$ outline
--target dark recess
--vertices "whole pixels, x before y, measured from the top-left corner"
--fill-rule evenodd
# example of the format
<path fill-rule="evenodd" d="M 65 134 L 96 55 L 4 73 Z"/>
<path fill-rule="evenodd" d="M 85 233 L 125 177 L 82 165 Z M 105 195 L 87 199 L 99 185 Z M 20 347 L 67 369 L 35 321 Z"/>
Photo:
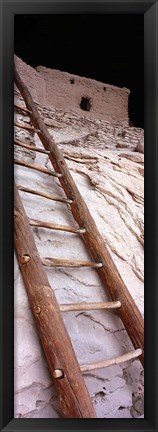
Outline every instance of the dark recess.
<path fill-rule="evenodd" d="M 14 20 L 14 43 L 15 53 L 24 61 L 34 67 L 40 65 L 51 68 L 94 79 L 103 83 L 121 87 L 129 88 L 131 93 L 129 100 L 129 119 L 136 127 L 144 127 L 144 18 L 144 14 L 54 14 L 46 15 L 34 14 L 30 15 L 26 14 L 16 14 Z"/>
<path fill-rule="evenodd" d="M 86 111 L 90 111 L 91 106 L 90 99 L 90 98 L 83 97 L 81 98 L 80 107 L 81 109 Z"/>

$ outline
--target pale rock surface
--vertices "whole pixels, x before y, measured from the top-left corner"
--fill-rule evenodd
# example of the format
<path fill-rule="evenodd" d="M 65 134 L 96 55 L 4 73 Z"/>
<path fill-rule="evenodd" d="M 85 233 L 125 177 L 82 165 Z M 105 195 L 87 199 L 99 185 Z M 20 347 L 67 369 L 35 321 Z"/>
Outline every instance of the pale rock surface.
<path fill-rule="evenodd" d="M 140 141 L 138 143 L 135 150 L 140 153 L 144 153 L 144 137 L 142 137 Z"/>
<path fill-rule="evenodd" d="M 40 114 L 48 125 L 50 133 L 63 152 L 72 175 L 108 247 L 110 253 L 122 277 L 142 314 L 144 309 L 143 272 L 144 253 L 143 248 L 144 241 L 143 226 L 144 180 L 144 155 L 134 151 L 143 134 L 143 130 L 138 128 L 117 126 L 102 120 L 93 120 L 77 114 L 55 109 L 48 109 L 44 106 L 37 104 Z M 41 347 L 20 271 L 15 256 L 15 401 L 14 416 L 18 418 L 59 418 L 58 406 L 48 368 Z M 134 361 L 83 374 L 91 396 L 98 418 L 124 418 L 143 417 L 143 370 L 139 361 Z M 63 313 L 63 318 L 80 364 L 93 362 L 117 356 L 133 349 L 122 323 L 114 312 L 101 311 Z M 51 285 L 59 303 L 105 301 L 108 297 L 94 269 L 75 269 L 45 268 Z M 89 259 L 88 253 L 79 235 L 31 227 L 40 255 L 60 258 Z M 27 215 L 32 218 L 63 224 L 76 225 L 69 208 L 66 204 L 46 200 L 36 196 L 20 192 Z M 16 183 L 42 191 L 64 195 L 58 180 L 32 170 L 15 165 L 15 173 Z M 19 147 L 15 146 L 16 157 L 50 167 L 48 157 L 39 153 L 27 152 Z M 39 139 L 27 132 L 15 127 L 16 138 L 41 146 Z M 24 123 L 29 122 L 29 118 L 16 111 L 16 119 Z M 21 106 L 23 102 L 16 90 L 16 99 Z"/>

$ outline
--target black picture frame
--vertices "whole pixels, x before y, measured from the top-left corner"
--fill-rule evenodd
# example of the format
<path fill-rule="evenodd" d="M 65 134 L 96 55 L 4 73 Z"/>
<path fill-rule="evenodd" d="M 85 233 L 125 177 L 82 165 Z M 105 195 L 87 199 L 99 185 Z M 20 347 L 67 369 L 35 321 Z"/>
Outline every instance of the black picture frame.
<path fill-rule="evenodd" d="M 0 232 L 0 249 L 1 267 L 0 278 L 1 282 L 0 315 L 1 322 L 0 327 L 1 346 L 0 355 L 1 364 L 0 369 L 0 380 L 1 386 L 0 401 L 0 430 L 4 432 L 23 431 L 62 431 L 72 430 L 84 432 L 88 430 L 105 431 L 158 431 L 158 417 L 156 407 L 158 403 L 157 396 L 158 387 L 157 385 L 158 375 L 157 371 L 158 357 L 156 338 L 157 332 L 157 322 L 156 309 L 158 305 L 156 287 L 157 278 L 156 259 L 158 255 L 157 244 L 157 233 L 156 224 L 158 212 L 156 195 L 157 177 L 157 165 L 158 152 L 156 151 L 158 122 L 158 108 L 157 104 L 158 94 L 158 54 L 158 0 L 122 1 L 104 0 L 100 2 L 94 1 L 66 2 L 54 1 L 11 1 L 1 0 L 0 7 L 0 15 L 2 32 L 0 41 L 1 65 L 1 93 L 0 104 L 2 124 L 1 133 L 0 159 L 1 167 L 0 171 L 1 179 Z M 145 94 L 145 107 L 144 111 L 145 117 L 145 419 L 31 419 L 14 419 L 13 403 L 14 399 L 14 387 L 13 324 L 14 289 L 13 285 L 14 275 L 13 252 L 13 161 L 13 84 L 14 14 L 21 13 L 62 13 L 140 13 L 144 15 L 144 46 L 145 60 L 144 64 Z"/>

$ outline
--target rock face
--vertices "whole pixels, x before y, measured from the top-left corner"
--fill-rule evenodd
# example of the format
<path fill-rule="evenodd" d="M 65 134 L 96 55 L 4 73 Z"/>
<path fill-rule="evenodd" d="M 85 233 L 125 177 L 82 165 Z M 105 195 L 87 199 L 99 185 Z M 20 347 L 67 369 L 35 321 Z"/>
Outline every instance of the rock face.
<path fill-rule="evenodd" d="M 142 137 L 138 143 L 135 150 L 140 153 L 144 153 L 144 137 Z"/>
<path fill-rule="evenodd" d="M 100 119 L 95 120 L 78 114 L 55 108 L 48 109 L 39 102 L 37 106 L 41 115 L 48 127 L 50 133 L 62 150 L 71 173 L 108 247 L 110 253 L 122 277 L 142 314 L 144 302 L 143 281 L 144 244 L 143 223 L 144 183 L 143 179 L 144 169 L 144 155 L 134 150 L 143 136 L 143 130 L 138 128 L 117 126 Z M 15 256 L 15 401 L 14 416 L 30 418 L 59 418 L 58 405 L 48 368 L 40 344 L 34 320 L 30 308 L 26 292 Z M 83 374 L 93 402 L 98 418 L 130 418 L 143 416 L 143 370 L 139 361 L 134 361 Z M 121 321 L 113 311 L 63 312 L 63 318 L 74 347 L 79 363 L 89 363 L 117 356 L 134 349 L 133 348 Z M 86 268 L 79 269 L 45 268 L 50 282 L 59 303 L 66 303 L 104 301 L 108 298 L 95 270 Z M 79 236 L 75 234 L 32 227 L 35 240 L 41 256 L 72 259 L 90 259 Z M 20 192 L 28 216 L 35 219 L 76 226 L 69 208 L 66 204 L 51 201 L 32 195 Z M 15 183 L 46 192 L 64 195 L 58 180 L 44 174 L 15 165 Z M 50 163 L 47 156 L 39 153 L 30 152 L 15 146 L 16 158 L 24 159 L 50 168 Z M 23 136 L 23 129 L 15 128 L 16 137 L 20 140 L 41 146 L 39 139 L 27 132 Z M 24 124 L 29 123 L 29 117 L 16 111 L 16 120 Z M 24 104 L 17 91 L 15 91 L 16 102 L 20 105 Z M 27 85 L 28 75 L 24 79 Z"/>
<path fill-rule="evenodd" d="M 20 59 L 16 56 L 16 63 L 23 79 L 26 79 L 26 83 L 36 101 L 50 108 L 55 108 L 60 109 L 63 111 L 68 111 L 93 119 L 102 119 L 117 125 L 127 126 L 129 125 L 128 112 L 128 99 L 130 91 L 126 88 L 120 88 L 91 79 L 74 75 L 68 73 L 39 66 L 34 69 L 27 65 Z"/>

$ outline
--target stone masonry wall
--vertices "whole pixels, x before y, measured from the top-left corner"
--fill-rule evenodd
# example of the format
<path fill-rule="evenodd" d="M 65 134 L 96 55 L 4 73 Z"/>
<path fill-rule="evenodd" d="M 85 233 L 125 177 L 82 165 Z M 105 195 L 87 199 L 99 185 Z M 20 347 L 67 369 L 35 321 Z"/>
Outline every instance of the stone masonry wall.
<path fill-rule="evenodd" d="M 70 74 L 66 72 L 62 72 L 58 70 L 53 70 L 40 66 L 39 65 L 36 69 L 39 73 L 46 81 L 47 103 L 50 108 L 54 107 L 68 111 L 72 111 L 83 116 L 87 116 L 92 119 L 102 119 L 111 123 L 126 126 L 128 126 L 128 102 L 129 90 L 125 88 L 120 88 L 99 82 L 91 79 Z M 82 98 L 88 99 L 89 100 L 87 108 L 89 111 L 81 109 L 80 105 Z"/>
<path fill-rule="evenodd" d="M 75 75 L 57 70 L 53 70 L 42 66 L 37 66 L 35 69 L 25 64 L 22 60 L 15 56 L 17 66 L 22 78 L 24 79 L 34 98 L 38 102 L 50 108 L 62 109 L 62 110 L 76 113 L 81 116 L 95 120 L 103 119 L 103 120 L 116 125 L 128 126 L 129 122 L 128 113 L 128 99 L 130 91 L 126 88 L 120 88 L 107 84 L 102 83 L 95 80 Z"/>
<path fill-rule="evenodd" d="M 25 63 L 19 58 L 15 55 L 14 58 L 15 63 L 18 70 L 20 74 L 21 78 L 25 83 L 31 93 L 32 96 L 35 101 L 45 105 L 47 104 L 46 97 L 46 83 L 43 77 L 33 68 Z"/>

